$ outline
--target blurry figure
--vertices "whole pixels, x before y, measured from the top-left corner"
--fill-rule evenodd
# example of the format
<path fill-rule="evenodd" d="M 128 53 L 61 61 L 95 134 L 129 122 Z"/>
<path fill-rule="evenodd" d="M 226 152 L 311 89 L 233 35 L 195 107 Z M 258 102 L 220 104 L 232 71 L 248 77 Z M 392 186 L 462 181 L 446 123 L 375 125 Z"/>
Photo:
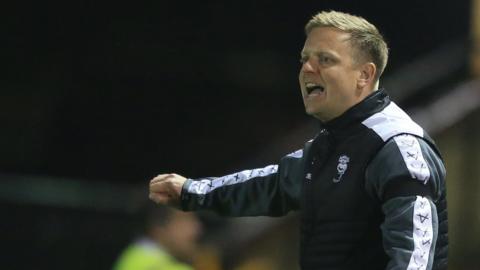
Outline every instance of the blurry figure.
<path fill-rule="evenodd" d="M 191 264 L 197 247 L 197 243 L 201 230 L 200 222 L 194 214 L 179 211 L 166 207 L 148 204 L 142 212 L 144 223 L 142 236 L 127 247 L 122 253 L 114 266 L 113 270 L 188 270 L 192 269 Z"/>

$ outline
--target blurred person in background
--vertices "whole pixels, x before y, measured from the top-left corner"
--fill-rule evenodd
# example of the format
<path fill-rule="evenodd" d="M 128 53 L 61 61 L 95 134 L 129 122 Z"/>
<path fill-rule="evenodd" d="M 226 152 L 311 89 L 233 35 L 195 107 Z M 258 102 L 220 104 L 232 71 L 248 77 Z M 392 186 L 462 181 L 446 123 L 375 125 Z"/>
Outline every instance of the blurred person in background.
<path fill-rule="evenodd" d="M 375 26 L 362 18 L 341 12 L 332 11 L 317 13 L 305 26 L 306 40 L 300 55 L 301 63 L 299 82 L 306 113 L 318 119 L 320 128 L 318 134 L 301 149 L 282 158 L 278 164 L 256 169 L 246 170 L 220 177 L 189 179 L 173 173 L 159 175 L 150 181 L 150 199 L 160 204 L 175 206 L 187 211 L 209 209 L 225 216 L 280 216 L 292 211 L 301 211 L 300 246 L 300 265 L 302 269 L 428 269 L 443 270 L 447 268 L 447 226 L 445 168 L 439 152 L 433 141 L 419 125 L 391 100 L 384 89 L 379 88 L 379 79 L 387 63 L 388 55 L 387 44 Z"/>
<path fill-rule="evenodd" d="M 179 211 L 165 206 L 153 207 L 152 203 L 148 203 L 141 211 L 139 219 L 143 219 L 143 235 L 132 243 L 123 251 L 113 267 L 114 270 L 189 270 L 193 269 L 191 265 L 193 261 L 193 256 L 197 250 L 198 244 L 198 239 L 201 232 L 201 224 L 195 214 Z"/>

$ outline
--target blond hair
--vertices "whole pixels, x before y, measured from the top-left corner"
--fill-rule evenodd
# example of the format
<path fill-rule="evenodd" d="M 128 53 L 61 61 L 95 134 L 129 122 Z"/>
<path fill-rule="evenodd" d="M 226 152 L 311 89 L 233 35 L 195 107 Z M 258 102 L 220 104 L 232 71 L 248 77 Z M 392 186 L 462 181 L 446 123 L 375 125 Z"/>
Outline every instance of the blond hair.
<path fill-rule="evenodd" d="M 333 27 L 348 33 L 351 35 L 350 40 L 352 46 L 358 53 L 354 54 L 354 58 L 358 63 L 360 59 L 373 62 L 377 69 L 375 77 L 378 80 L 385 68 L 388 60 L 388 48 L 384 39 L 376 27 L 363 18 L 346 13 L 334 11 L 322 11 L 312 17 L 305 27 L 305 31 L 307 35 L 316 27 Z"/>

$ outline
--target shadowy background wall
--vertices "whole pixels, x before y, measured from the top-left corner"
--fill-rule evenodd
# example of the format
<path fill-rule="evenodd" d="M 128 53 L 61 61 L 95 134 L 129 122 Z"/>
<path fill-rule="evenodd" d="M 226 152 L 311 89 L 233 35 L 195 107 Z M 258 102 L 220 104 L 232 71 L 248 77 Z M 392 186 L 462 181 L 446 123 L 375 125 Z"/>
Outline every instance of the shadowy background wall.
<path fill-rule="evenodd" d="M 217 175 L 276 162 L 282 155 L 300 148 L 315 132 L 316 122 L 305 115 L 297 80 L 299 54 L 304 42 L 303 26 L 316 11 L 334 9 L 360 15 L 377 25 L 390 45 L 390 60 L 385 73 L 385 86 L 395 100 L 430 126 L 444 153 L 449 171 L 449 191 L 452 240 L 451 269 L 472 269 L 479 264 L 480 200 L 476 198 L 480 144 L 478 140 L 478 105 L 471 105 L 466 113 L 461 99 L 450 107 L 442 107 L 436 100 L 454 100 L 447 97 L 475 78 L 469 70 L 473 1 L 257 1 L 220 1 L 138 1 L 129 3 L 89 1 L 42 2 L 38 1 L 15 2 L 1 9 L 1 53 L 4 65 L 0 83 L 0 150 L 0 236 L 2 269 L 108 269 L 122 248 L 132 239 L 135 220 L 130 217 L 138 203 L 147 196 L 146 190 L 149 179 L 159 173 L 174 172 L 192 177 Z M 281 269 L 274 264 L 282 258 L 284 267 L 296 267 L 296 219 L 294 215 L 283 219 L 239 219 L 227 220 L 205 213 L 206 240 L 215 250 L 223 269 Z M 461 111 L 460 117 L 445 122 L 434 109 L 425 111 L 430 103 L 444 112 Z M 473 84 L 469 89 L 473 101 L 478 97 L 478 84 Z M 238 228 L 247 240 L 233 238 Z M 255 229 L 249 231 L 239 224 L 248 224 Z"/>

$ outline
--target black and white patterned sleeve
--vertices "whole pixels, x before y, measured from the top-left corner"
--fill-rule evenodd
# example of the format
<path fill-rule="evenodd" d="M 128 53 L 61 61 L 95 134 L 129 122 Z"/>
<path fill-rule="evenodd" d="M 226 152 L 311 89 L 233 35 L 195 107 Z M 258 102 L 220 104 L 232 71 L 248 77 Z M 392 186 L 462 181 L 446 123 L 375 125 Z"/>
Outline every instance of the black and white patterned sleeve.
<path fill-rule="evenodd" d="M 195 179 L 188 179 L 183 188 L 181 197 L 182 209 L 187 211 L 200 210 L 211 210 L 221 215 L 228 216 L 280 216 L 299 208 L 299 200 L 301 185 L 293 175 L 299 171 L 302 160 L 303 152 L 300 150 L 283 158 L 278 165 L 271 165 L 261 168 L 246 170 L 220 177 L 215 177 Z"/>
<path fill-rule="evenodd" d="M 438 235 L 439 221 L 435 202 L 440 198 L 442 190 L 440 186 L 444 183 L 445 169 L 441 160 L 428 143 L 421 138 L 411 135 L 399 135 L 389 140 L 369 165 L 366 172 L 366 188 L 368 192 L 382 203 L 382 210 L 386 218 L 381 226 L 385 251 L 390 259 L 387 269 L 433 269 L 435 255 L 435 247 Z"/>

